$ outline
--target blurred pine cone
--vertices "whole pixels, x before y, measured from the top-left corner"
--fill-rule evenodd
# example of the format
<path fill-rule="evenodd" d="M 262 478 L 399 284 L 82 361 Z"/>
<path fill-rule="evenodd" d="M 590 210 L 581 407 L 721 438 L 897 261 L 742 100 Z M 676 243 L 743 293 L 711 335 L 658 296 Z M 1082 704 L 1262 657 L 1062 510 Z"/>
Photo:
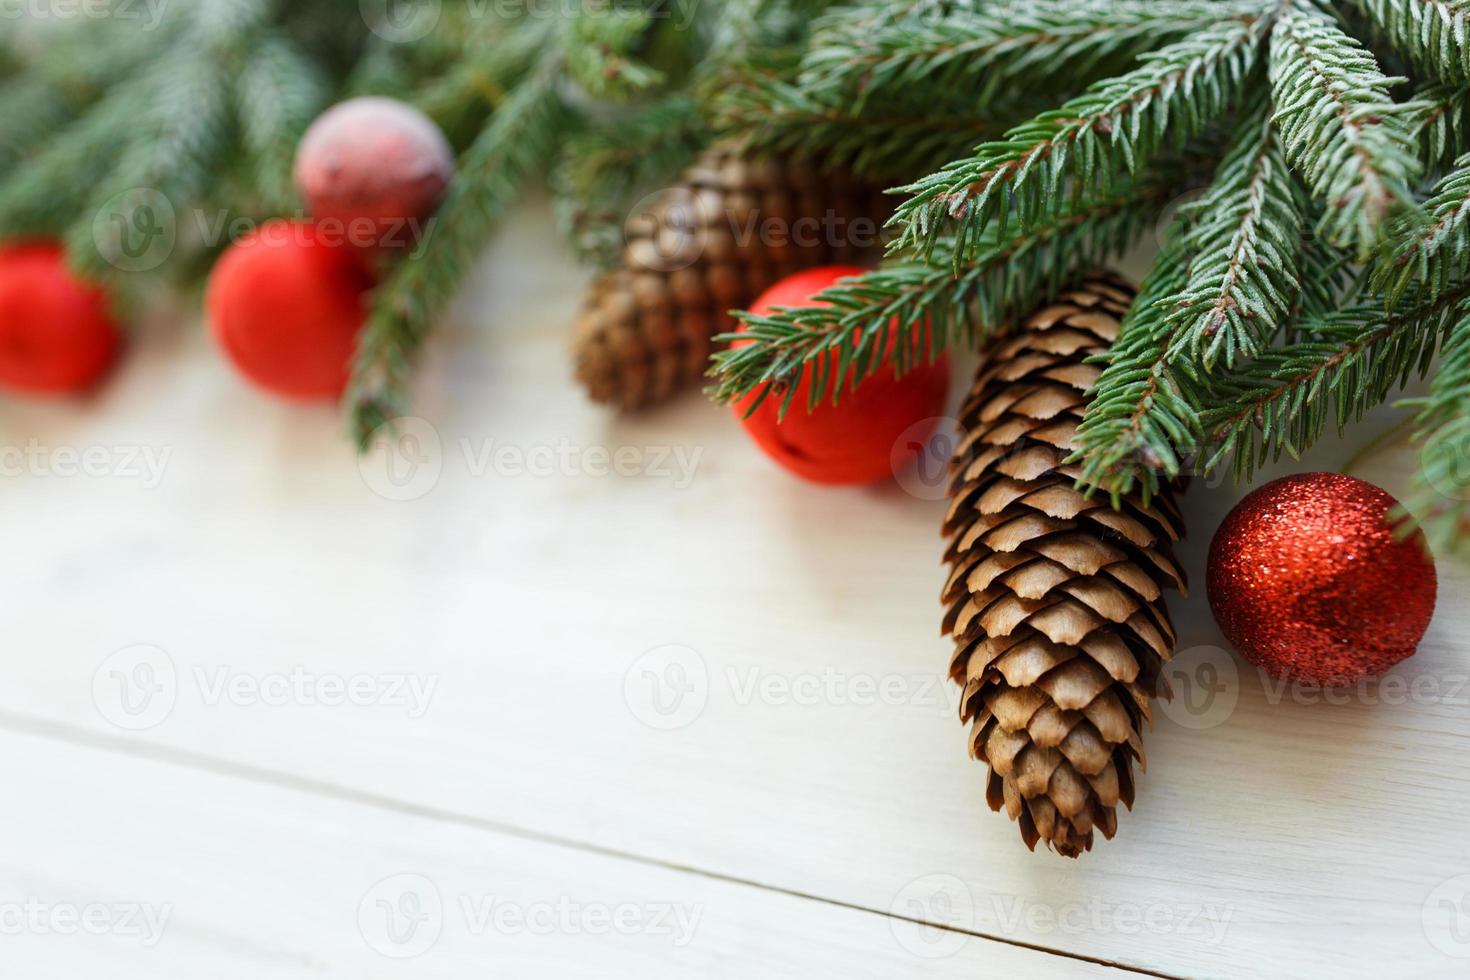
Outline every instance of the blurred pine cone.
<path fill-rule="evenodd" d="M 746 307 L 769 286 L 798 270 L 826 264 L 869 264 L 882 256 L 881 230 L 892 208 L 878 185 L 862 185 L 847 175 L 825 172 L 809 161 L 756 158 L 726 143 L 712 148 L 685 172 L 682 183 L 658 194 L 628 220 L 622 267 L 600 277 L 590 288 L 573 339 L 574 372 L 593 400 L 632 410 L 666 399 L 704 376 L 717 334 L 737 326 L 728 311 Z"/>

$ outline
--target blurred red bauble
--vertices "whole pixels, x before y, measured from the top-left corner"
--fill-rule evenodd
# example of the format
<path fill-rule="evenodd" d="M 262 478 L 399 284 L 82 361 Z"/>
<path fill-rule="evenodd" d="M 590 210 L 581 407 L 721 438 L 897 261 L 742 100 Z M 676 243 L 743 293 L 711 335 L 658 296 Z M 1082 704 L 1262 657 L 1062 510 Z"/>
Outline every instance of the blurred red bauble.
<path fill-rule="evenodd" d="M 1436 601 L 1437 573 L 1420 534 L 1400 541 L 1387 515 L 1398 503 L 1392 496 L 1365 481 L 1335 473 L 1307 473 L 1272 481 L 1245 497 L 1222 523 L 1211 544 L 1207 572 L 1208 601 L 1225 636 L 1243 656 L 1277 679 L 1338 687 L 1378 675 L 1413 654 L 1429 623 Z"/>
<path fill-rule="evenodd" d="M 311 222 L 274 220 L 234 243 L 215 265 L 208 284 L 206 307 L 217 343 L 246 377 L 267 390 L 292 398 L 327 398 L 340 396 L 346 385 L 357 336 L 366 318 L 366 292 L 373 285 L 350 247 L 321 237 Z"/>
<path fill-rule="evenodd" d="M 121 343 L 121 332 L 109 313 L 104 292 L 75 278 L 66 267 L 64 252 L 59 245 L 45 241 L 0 247 L 0 387 L 13 392 L 35 394 L 66 394 L 85 390 L 100 380 L 115 362 Z"/>
<path fill-rule="evenodd" d="M 785 419 L 779 419 L 782 397 L 772 392 L 748 419 L 744 417 L 758 391 L 735 403 L 734 411 L 758 446 L 789 471 L 812 482 L 837 485 L 873 483 L 892 475 L 891 453 L 896 440 L 918 422 L 937 417 L 944 409 L 950 381 L 949 359 L 943 354 L 934 363 L 921 363 L 898 377 L 894 366 L 886 366 L 850 391 L 844 391 L 837 406 L 830 403 L 831 384 L 835 383 L 837 356 L 833 351 L 825 399 L 810 414 L 806 410 L 813 370 L 807 366 Z M 863 274 L 864 268 L 831 265 L 792 274 L 763 293 L 749 308 L 755 313 L 766 313 L 779 306 L 796 307 L 811 305 L 811 297 L 845 277 Z M 898 341 L 897 330 L 891 333 L 887 353 L 891 356 Z M 928 433 L 909 433 L 922 442 Z"/>
<path fill-rule="evenodd" d="M 323 231 L 342 235 L 352 245 L 367 248 L 399 248 L 414 245 L 422 234 L 424 221 L 435 211 L 456 171 L 453 150 L 436 124 L 420 111 L 398 100 L 382 97 L 362 97 L 343 102 L 326 111 L 310 125 L 299 144 L 295 167 L 296 182 L 310 212 Z"/>

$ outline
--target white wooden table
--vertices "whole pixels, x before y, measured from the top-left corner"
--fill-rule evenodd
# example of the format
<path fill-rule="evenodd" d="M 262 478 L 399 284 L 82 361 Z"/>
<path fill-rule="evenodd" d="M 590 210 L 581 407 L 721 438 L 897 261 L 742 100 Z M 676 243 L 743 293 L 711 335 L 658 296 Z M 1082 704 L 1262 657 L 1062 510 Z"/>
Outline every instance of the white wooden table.
<path fill-rule="evenodd" d="M 1184 646 L 1174 684 L 1189 688 L 1148 739 L 1149 769 L 1117 838 L 1076 862 L 1024 849 L 1012 824 L 983 807 L 981 766 L 967 758 L 938 630 L 942 504 L 898 489 L 834 490 L 806 486 L 773 469 L 722 411 L 694 396 L 644 416 L 617 419 L 588 404 L 568 379 L 563 347 L 583 276 L 559 253 L 541 209 L 527 209 L 493 250 L 424 364 L 419 411 L 432 424 L 402 449 L 430 459 L 419 471 L 353 459 L 333 410 L 286 407 L 247 390 L 219 360 L 189 311 L 146 324 L 120 377 L 91 403 L 0 408 L 0 444 L 30 449 L 7 457 L 0 520 L 7 627 L 0 701 L 0 976 L 30 978 L 898 977 L 1261 976 L 1463 977 L 1470 974 L 1467 573 L 1441 562 L 1439 614 L 1418 656 L 1394 672 L 1415 684 L 1362 690 L 1338 705 L 1271 688 L 1223 654 L 1201 590 L 1173 606 Z M 1204 546 L 1238 492 L 1223 487 L 1190 495 L 1189 572 L 1201 586 Z M 1384 450 L 1355 472 L 1399 491 L 1415 464 L 1408 449 Z M 1340 468 L 1354 445 L 1331 442 L 1299 468 Z M 1359 444 L 1393 418 L 1383 412 L 1353 438 Z"/>

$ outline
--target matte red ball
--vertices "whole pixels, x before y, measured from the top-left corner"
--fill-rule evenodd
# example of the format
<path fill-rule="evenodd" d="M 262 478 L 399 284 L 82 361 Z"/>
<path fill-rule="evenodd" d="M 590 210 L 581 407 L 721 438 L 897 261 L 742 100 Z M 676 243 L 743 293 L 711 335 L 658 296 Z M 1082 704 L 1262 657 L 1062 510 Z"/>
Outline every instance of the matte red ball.
<path fill-rule="evenodd" d="M 35 242 L 0 246 L 0 387 L 18 393 L 49 395 L 74 393 L 90 388 L 104 376 L 115 363 L 121 344 L 121 332 L 109 313 L 106 294 L 77 278 L 66 268 L 64 249 L 52 242 Z"/>
<path fill-rule="evenodd" d="M 214 266 L 208 285 L 206 307 L 216 341 L 242 374 L 263 388 L 291 398 L 308 399 L 338 397 L 345 388 L 357 338 L 366 318 L 366 292 L 372 284 L 352 247 L 321 238 L 311 222 L 275 220 L 235 242 Z"/>
<path fill-rule="evenodd" d="M 1211 543 L 1206 584 L 1211 608 L 1224 635 L 1244 657 L 1275 678 L 1292 682 L 1341 687 L 1380 674 L 1414 653 L 1430 621 L 1436 601 L 1437 575 L 1421 534 L 1399 540 L 1388 515 L 1398 503 L 1391 495 L 1365 481 L 1335 473 L 1309 473 L 1282 478 L 1262 486 L 1242 500 L 1222 524 Z"/>
<path fill-rule="evenodd" d="M 745 414 L 758 393 L 754 392 L 733 405 L 737 417 L 758 446 L 787 470 L 811 482 L 838 486 L 874 483 L 892 475 L 891 452 L 896 441 L 915 424 L 936 418 L 943 412 L 949 390 L 950 372 L 947 354 L 930 363 L 921 363 L 898 377 L 895 366 L 887 365 L 849 392 L 844 391 L 837 405 L 830 404 L 830 389 L 837 371 L 829 368 L 827 398 L 809 414 L 806 409 L 813 371 L 808 365 L 785 419 L 780 419 L 781 397 L 773 393 L 746 419 Z M 796 307 L 812 305 L 811 298 L 843 277 L 859 275 L 867 270 L 849 266 L 830 266 L 807 270 L 788 277 L 764 292 L 751 306 L 751 313 L 766 313 L 779 306 Z M 891 332 L 887 353 L 891 356 L 898 340 L 897 329 Z M 913 434 L 922 441 L 929 432 Z"/>
<path fill-rule="evenodd" d="M 344 235 L 351 245 L 370 248 L 410 247 L 420 237 L 424 222 L 435 211 L 456 171 L 453 150 L 437 125 L 422 112 L 398 100 L 384 97 L 362 97 L 343 102 L 322 113 L 305 132 L 297 151 L 295 179 L 310 212 L 323 228 Z"/>

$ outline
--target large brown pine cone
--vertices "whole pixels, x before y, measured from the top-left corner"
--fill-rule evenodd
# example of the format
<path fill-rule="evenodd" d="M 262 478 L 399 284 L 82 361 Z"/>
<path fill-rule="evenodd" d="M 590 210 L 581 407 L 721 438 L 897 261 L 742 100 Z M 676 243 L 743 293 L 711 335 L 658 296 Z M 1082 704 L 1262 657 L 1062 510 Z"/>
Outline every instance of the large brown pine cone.
<path fill-rule="evenodd" d="M 825 264 L 870 264 L 882 256 L 879 233 L 892 207 L 879 187 L 860 184 L 845 175 L 823 172 L 810 162 L 751 157 L 726 144 L 712 148 L 686 172 L 681 184 L 665 191 L 629 220 L 622 266 L 598 279 L 590 288 L 573 338 L 574 371 L 592 399 L 629 410 L 658 402 L 702 378 L 715 347 L 712 337 L 736 326 L 728 311 L 746 307 L 766 288 L 795 271 Z"/>
<path fill-rule="evenodd" d="M 972 723 L 971 753 L 990 766 L 986 797 L 993 811 L 1005 807 L 1031 849 L 1039 839 L 1071 858 L 1091 848 L 1094 828 L 1110 839 L 1117 829 L 1116 804 L 1133 805 L 1133 759 L 1144 762 L 1141 731 L 1177 639 L 1162 598 L 1164 588 L 1185 588 L 1184 574 L 1170 547 L 1184 532 L 1178 508 L 1169 490 L 1145 504 L 1137 493 L 1126 495 L 1116 511 L 1104 495 L 1088 498 L 1074 487 L 1080 468 L 1062 462 L 1072 452 L 1087 393 L 1101 369 L 1084 361 L 1113 342 L 1135 291 L 1115 278 L 1091 278 L 1028 318 L 1018 332 L 989 351 L 961 415 L 966 435 L 953 462 L 952 502 L 944 526 L 952 571 L 944 591 L 944 628 L 957 642 L 950 675 L 964 687 L 960 717 Z"/>

